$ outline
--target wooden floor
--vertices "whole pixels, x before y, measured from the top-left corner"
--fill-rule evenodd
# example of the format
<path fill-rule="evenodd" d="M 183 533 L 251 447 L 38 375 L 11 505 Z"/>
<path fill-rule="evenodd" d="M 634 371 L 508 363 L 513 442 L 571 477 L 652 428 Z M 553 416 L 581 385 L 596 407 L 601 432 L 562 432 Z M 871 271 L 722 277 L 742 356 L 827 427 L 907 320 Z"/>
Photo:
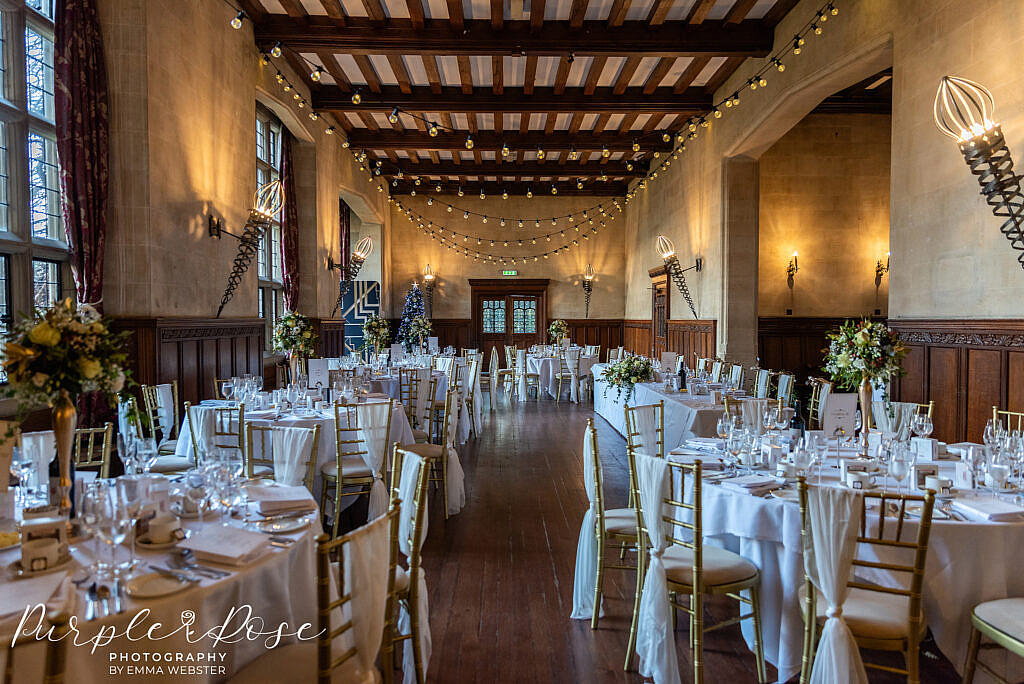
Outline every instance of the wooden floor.
<path fill-rule="evenodd" d="M 459 449 L 466 477 L 467 507 L 445 522 L 437 496 L 431 504 L 429 534 L 423 551 L 429 595 L 433 649 L 428 678 L 434 682 L 640 682 L 642 678 L 623 669 L 635 574 L 627 571 L 608 571 L 605 586 L 605 617 L 594 632 L 587 621 L 569 620 L 580 520 L 587 506 L 582 480 L 581 440 L 587 417 L 592 417 L 592 406 L 547 402 L 501 405 L 495 413 L 485 414 L 483 434 Z M 705 645 L 705 681 L 735 684 L 756 681 L 753 656 L 740 636 L 738 625 L 707 634 Z M 596 417 L 608 507 L 625 506 L 627 475 L 624 440 L 603 420 Z M 935 683 L 960 681 L 950 665 L 928 640 L 922 656 L 922 682 Z M 677 646 L 684 681 L 688 681 L 689 651 L 685 621 L 680 619 Z M 710 621 L 734 614 L 733 602 L 713 602 L 708 606 Z M 901 682 L 903 678 L 874 672 L 869 675 L 872 682 Z M 877 661 L 898 664 L 903 659 L 880 656 Z"/>

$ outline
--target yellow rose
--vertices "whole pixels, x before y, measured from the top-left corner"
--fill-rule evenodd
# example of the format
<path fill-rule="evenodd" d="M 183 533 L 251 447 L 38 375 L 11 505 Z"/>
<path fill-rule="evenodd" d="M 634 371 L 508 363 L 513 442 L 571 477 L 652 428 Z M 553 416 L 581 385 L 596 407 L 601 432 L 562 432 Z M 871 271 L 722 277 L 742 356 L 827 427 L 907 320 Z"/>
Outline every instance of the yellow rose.
<path fill-rule="evenodd" d="M 867 330 L 863 329 L 856 333 L 854 340 L 858 344 L 863 345 L 867 344 L 870 340 L 870 336 Z"/>
<path fill-rule="evenodd" d="M 101 365 L 99 361 L 92 359 L 83 358 L 78 361 L 79 370 L 85 379 L 92 379 L 101 373 Z"/>
<path fill-rule="evenodd" d="M 59 343 L 60 339 L 60 332 L 48 323 L 44 321 L 36 325 L 29 333 L 29 338 L 32 343 L 44 346 L 52 347 Z"/>
<path fill-rule="evenodd" d="M 837 367 L 841 368 L 845 368 L 849 366 L 851 362 L 850 358 L 848 353 L 844 352 L 838 355 L 836 359 L 836 363 Z"/>

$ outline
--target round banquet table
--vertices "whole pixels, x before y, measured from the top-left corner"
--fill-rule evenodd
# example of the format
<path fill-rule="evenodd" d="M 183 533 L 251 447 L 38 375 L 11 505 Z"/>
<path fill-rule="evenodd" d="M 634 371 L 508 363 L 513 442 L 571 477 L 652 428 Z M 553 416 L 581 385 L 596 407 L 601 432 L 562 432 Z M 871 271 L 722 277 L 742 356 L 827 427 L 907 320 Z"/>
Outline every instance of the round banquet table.
<path fill-rule="evenodd" d="M 122 614 L 112 614 L 86 623 L 86 583 L 78 590 L 67 580 L 65 600 L 46 604 L 48 609 L 67 611 L 76 622 L 78 643 L 69 643 L 66 653 L 70 681 L 85 684 L 138 679 L 148 682 L 222 682 L 266 652 L 265 639 L 248 640 L 243 635 L 220 643 L 214 648 L 209 640 L 200 636 L 228 620 L 232 610 L 243 611 L 249 605 L 253 619 L 262 621 L 264 631 L 271 631 L 284 622 L 292 635 L 305 623 L 312 625 L 303 632 L 304 637 L 317 633 L 315 539 L 322 529 L 315 513 L 311 525 L 304 530 L 286 536 L 297 540 L 286 548 L 269 547 L 269 552 L 247 565 L 236 567 L 205 562 L 199 564 L 230 572 L 227 578 L 215 580 L 205 578 L 180 592 L 159 598 L 139 599 L 125 596 Z M 0 581 L 0 592 L 13 592 L 26 583 L 73 576 L 78 569 L 95 561 L 95 543 L 90 540 L 72 545 L 72 561 L 67 570 L 33 579 L 13 579 L 6 571 Z M 173 662 L 169 665 L 225 666 L 225 673 L 199 671 L 189 675 L 171 674 L 166 663 L 125 660 L 135 653 L 141 658 L 155 654 L 187 657 L 216 652 L 216 661 Z M 17 657 L 14 682 L 27 684 L 42 681 L 43 643 L 25 645 Z M 158 622 L 165 626 L 153 634 L 168 634 L 191 614 L 194 618 L 191 643 L 182 630 L 165 639 L 130 641 L 122 635 L 134 618 L 137 622 L 132 633 L 137 637 Z M 135 574 L 148 572 L 147 564 L 170 568 L 170 551 L 138 551 L 136 557 L 141 563 Z M 88 641 L 103 629 L 109 635 L 115 628 L 120 637 L 92 652 Z M 0 616 L 0 629 L 9 641 L 21 617 L 21 613 Z M 130 676 L 123 669 L 118 676 L 111 668 L 130 666 L 162 666 L 162 671 Z M 21 556 L 19 547 L 0 551 L 0 562 L 5 568 Z M 244 619 L 245 612 L 237 613 L 224 634 L 229 635 Z M 184 529 L 195 530 L 201 525 L 196 521 L 182 521 Z M 118 547 L 119 561 L 128 560 L 128 548 Z M 201 524 L 219 526 L 219 514 L 214 514 L 218 519 Z M 150 613 L 136 617 L 144 609 Z"/>
<path fill-rule="evenodd" d="M 804 580 L 799 504 L 795 502 L 737 492 L 705 481 L 702 488 L 704 537 L 705 543 L 733 551 L 753 561 L 761 570 L 761 618 L 766 660 L 776 666 L 780 683 L 799 673 L 802 652 L 803 624 L 798 593 Z M 941 519 L 933 517 L 923 588 L 925 619 L 940 650 L 960 672 L 962 668 L 970 634 L 970 615 L 974 606 L 984 601 L 1024 595 L 1024 573 L 1019 572 L 1024 560 L 1024 523 Z M 986 654 L 986 660 L 1009 672 L 1009 681 L 1019 681 L 1024 675 L 1024 661 L 999 650 Z M 857 568 L 857 575 L 871 582 L 892 586 L 899 580 L 886 573 Z M 838 486 L 838 469 L 826 467 L 822 479 L 824 485 Z M 893 558 L 872 557 L 873 545 L 861 545 L 863 559 L 893 562 Z M 742 632 L 749 647 L 753 644 L 752 619 L 743 621 Z M 918 524 L 908 517 L 903 539 L 915 539 Z M 953 464 L 940 461 L 940 475 L 946 477 Z M 668 458 L 685 461 L 694 457 L 670 454 Z M 819 480 L 816 473 L 807 480 L 814 485 Z M 976 682 L 988 681 L 979 671 Z M 895 481 L 888 482 L 889 490 L 895 492 Z M 697 456 L 708 461 L 708 454 Z"/>
<path fill-rule="evenodd" d="M 540 390 L 555 398 L 558 389 L 557 380 L 557 374 L 560 367 L 558 357 L 543 356 L 534 354 L 527 354 L 527 372 L 538 374 Z M 599 362 L 599 358 L 595 356 L 580 356 L 580 379 L 589 375 L 593 366 Z"/>

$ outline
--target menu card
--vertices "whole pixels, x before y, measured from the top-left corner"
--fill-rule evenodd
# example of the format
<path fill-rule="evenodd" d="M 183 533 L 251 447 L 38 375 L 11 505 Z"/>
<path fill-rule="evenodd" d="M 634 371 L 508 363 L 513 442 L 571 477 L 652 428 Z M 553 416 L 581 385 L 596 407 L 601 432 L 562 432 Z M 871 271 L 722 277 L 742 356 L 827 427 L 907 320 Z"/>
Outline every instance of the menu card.
<path fill-rule="evenodd" d="M 328 359 L 324 358 L 307 360 L 308 382 L 308 387 L 313 388 L 325 388 L 329 387 Z"/>
<path fill-rule="evenodd" d="M 857 393 L 833 393 L 828 395 L 822 416 L 822 423 L 824 434 L 830 438 L 836 437 L 841 432 L 847 437 L 852 437 L 856 429 Z"/>
<path fill-rule="evenodd" d="M 240 566 L 256 559 L 268 549 L 268 537 L 261 533 L 237 527 L 212 524 L 202 526 L 187 539 L 180 543 L 181 548 L 191 549 L 198 559 L 227 565 Z"/>

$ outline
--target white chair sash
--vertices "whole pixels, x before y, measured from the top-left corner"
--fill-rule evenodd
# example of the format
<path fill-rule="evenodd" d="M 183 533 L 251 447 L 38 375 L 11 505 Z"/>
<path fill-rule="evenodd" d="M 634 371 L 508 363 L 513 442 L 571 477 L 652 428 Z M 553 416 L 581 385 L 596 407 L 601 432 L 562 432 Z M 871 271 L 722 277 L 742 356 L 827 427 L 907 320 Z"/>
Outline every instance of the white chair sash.
<path fill-rule="evenodd" d="M 631 409 L 640 440 L 640 450 L 650 455 L 664 457 L 663 449 L 658 449 L 658 436 L 659 422 L 657 418 L 657 408 L 654 404 Z"/>
<path fill-rule="evenodd" d="M 764 410 L 768 403 L 769 399 L 745 399 L 741 402 L 743 425 L 755 427 L 758 435 L 763 432 L 763 416 Z"/>
<path fill-rule="evenodd" d="M 913 417 L 917 410 L 917 404 L 912 402 L 889 402 L 887 406 L 885 401 L 872 401 L 872 416 L 875 422 L 875 426 L 878 431 L 895 433 L 900 441 L 909 439 Z"/>
<path fill-rule="evenodd" d="M 445 447 L 447 462 L 447 497 L 448 501 L 447 514 L 452 515 L 459 513 L 465 505 L 465 492 L 464 473 L 458 453 L 455 446 L 457 438 L 461 402 L 456 395 L 454 405 L 446 416 L 447 428 L 447 443 Z"/>
<path fill-rule="evenodd" d="M 157 405 L 156 410 L 163 432 L 161 436 L 161 442 L 166 442 L 169 438 L 175 427 L 173 389 L 171 384 L 160 384 L 155 386 L 157 401 Z"/>
<path fill-rule="evenodd" d="M 526 380 L 527 368 L 527 351 L 524 349 L 516 349 L 516 364 L 515 368 L 517 385 L 517 393 L 520 399 L 525 399 L 527 392 L 527 384 Z"/>
<path fill-rule="evenodd" d="M 297 427 L 282 427 L 274 426 L 272 430 L 272 451 L 274 466 L 274 478 L 278 483 L 291 486 L 303 486 L 312 453 L 313 441 L 313 429 Z"/>
<path fill-rule="evenodd" d="M 655 684 L 677 684 L 680 680 L 666 576 L 662 556 L 667 546 L 663 520 L 663 504 L 670 481 L 667 477 L 668 466 L 666 460 L 642 453 L 635 453 L 636 472 L 643 518 L 651 546 L 649 563 L 643 586 L 638 623 L 636 649 L 639 659 L 639 671 L 642 676 L 653 678 Z"/>
<path fill-rule="evenodd" d="M 381 479 L 381 473 L 387 448 L 387 436 L 388 419 L 392 409 L 391 402 L 383 402 L 357 404 L 357 414 L 359 438 L 364 446 L 363 460 L 374 475 L 369 497 L 369 519 L 373 519 L 387 512 L 388 496 L 387 491 Z"/>
<path fill-rule="evenodd" d="M 581 350 L 578 348 L 566 350 L 565 355 L 566 361 L 571 378 L 570 389 L 570 398 L 572 402 L 579 403 L 579 374 Z"/>
<path fill-rule="evenodd" d="M 213 408 L 201 406 L 192 406 L 190 410 L 189 420 L 195 419 L 196 423 L 193 427 L 195 438 L 197 442 L 197 450 L 199 454 L 207 454 L 215 445 L 215 430 L 217 417 L 217 413 Z"/>
<path fill-rule="evenodd" d="M 595 457 L 593 443 L 595 430 L 593 426 L 588 426 L 583 437 L 583 460 L 584 480 L 589 506 L 583 516 L 580 529 L 577 549 L 574 581 L 572 619 L 590 619 L 593 613 L 598 549 L 595 526 L 599 503 L 598 496 L 598 485 L 595 475 Z"/>
<path fill-rule="evenodd" d="M 821 635 L 810 678 L 811 684 L 830 684 L 836 682 L 845 682 L 851 684 L 867 684 L 867 677 L 856 642 L 842 615 L 842 607 L 848 593 L 847 585 L 856 548 L 861 513 L 860 494 L 853 490 L 831 487 L 817 487 L 808 489 L 808 506 L 807 513 L 811 537 L 805 541 L 804 556 L 805 571 L 817 591 L 818 599 L 828 602 L 827 617 Z"/>
<path fill-rule="evenodd" d="M 428 402 L 432 400 L 429 394 L 430 389 L 431 369 L 429 367 L 416 369 L 415 376 L 417 379 L 417 395 L 415 399 L 415 418 L 418 420 L 423 420 L 426 413 Z M 421 428 L 426 429 L 425 425 Z"/>
<path fill-rule="evenodd" d="M 401 503 L 401 511 L 399 521 L 399 548 L 407 558 L 411 554 L 410 537 L 416 511 L 414 500 L 420 469 L 427 466 L 418 455 L 406 452 L 400 477 L 398 490 Z M 425 574 L 423 568 L 419 566 L 416 578 L 410 578 L 410 582 L 414 581 L 418 582 L 418 608 L 421 618 L 419 622 L 420 634 L 420 648 L 424 671 L 426 671 L 431 655 L 431 638 Z M 411 640 L 406 640 L 403 652 L 403 684 L 417 684 L 414 656 Z M 401 633 L 408 634 L 411 629 L 411 617 L 403 606 L 399 612 L 398 628 Z M 428 511 L 425 506 L 420 542 L 426 538 L 428 526 Z"/>
<path fill-rule="evenodd" d="M 779 376 L 779 380 L 777 398 L 783 400 L 784 404 L 788 404 L 792 392 L 793 376 L 787 373 L 784 373 Z"/>
<path fill-rule="evenodd" d="M 342 620 L 331 625 L 341 625 L 347 618 L 352 620 L 352 640 L 357 652 L 358 672 L 354 674 L 353 681 L 379 681 L 379 673 L 375 664 L 382 638 L 387 597 L 387 577 L 389 569 L 389 520 L 385 517 L 378 517 L 371 522 L 351 532 L 343 560 L 343 585 L 351 596 L 351 600 L 346 607 L 348 615 L 343 615 Z"/>

